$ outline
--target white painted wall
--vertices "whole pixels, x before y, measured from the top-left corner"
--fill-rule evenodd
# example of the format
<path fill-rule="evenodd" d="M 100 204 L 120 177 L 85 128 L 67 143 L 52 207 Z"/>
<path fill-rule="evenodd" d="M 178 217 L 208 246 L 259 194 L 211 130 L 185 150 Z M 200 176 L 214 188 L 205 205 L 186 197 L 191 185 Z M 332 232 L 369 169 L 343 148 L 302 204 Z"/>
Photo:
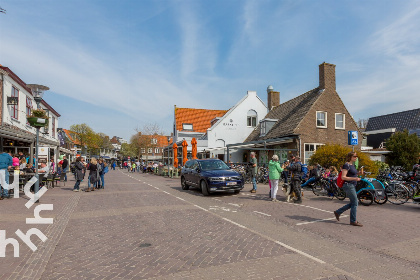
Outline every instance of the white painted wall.
<path fill-rule="evenodd" d="M 222 149 L 213 151 L 214 154 L 223 154 L 223 149 L 227 144 L 241 143 L 248 137 L 255 128 L 247 126 L 247 115 L 249 110 L 254 110 L 257 114 L 257 120 L 256 124 L 266 116 L 269 111 L 263 101 L 258 97 L 256 91 L 248 91 L 244 98 L 243 98 L 233 107 L 215 124 L 207 130 L 208 138 L 208 148 L 222 148 Z M 241 162 L 243 151 L 239 150 L 240 151 L 231 151 L 231 161 L 236 162 Z"/>

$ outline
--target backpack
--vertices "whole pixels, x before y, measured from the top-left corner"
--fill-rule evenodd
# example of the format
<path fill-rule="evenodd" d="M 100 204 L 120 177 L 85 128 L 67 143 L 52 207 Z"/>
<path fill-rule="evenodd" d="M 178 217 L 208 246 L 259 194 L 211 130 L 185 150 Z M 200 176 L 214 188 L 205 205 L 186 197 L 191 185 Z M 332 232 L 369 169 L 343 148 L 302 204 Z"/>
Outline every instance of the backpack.
<path fill-rule="evenodd" d="M 342 188 L 344 183 L 344 180 L 342 180 L 342 171 L 340 171 L 337 178 L 337 186 L 340 188 Z"/>
<path fill-rule="evenodd" d="M 109 170 L 108 166 L 105 166 L 103 170 L 103 174 L 109 173 L 108 172 Z"/>
<path fill-rule="evenodd" d="M 301 179 L 305 179 L 308 173 L 308 169 L 307 164 L 301 164 Z"/>

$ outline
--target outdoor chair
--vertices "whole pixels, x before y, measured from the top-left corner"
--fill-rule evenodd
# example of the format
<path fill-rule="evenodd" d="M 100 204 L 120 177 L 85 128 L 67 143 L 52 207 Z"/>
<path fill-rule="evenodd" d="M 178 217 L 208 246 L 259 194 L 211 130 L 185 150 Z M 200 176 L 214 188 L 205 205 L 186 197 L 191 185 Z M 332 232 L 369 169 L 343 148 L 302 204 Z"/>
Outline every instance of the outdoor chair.
<path fill-rule="evenodd" d="M 58 186 L 58 182 L 63 182 L 63 183 L 65 187 L 65 181 L 64 181 L 66 174 L 66 172 L 62 172 L 60 176 L 56 176 L 54 179 L 55 183 L 56 181 L 56 186 Z"/>

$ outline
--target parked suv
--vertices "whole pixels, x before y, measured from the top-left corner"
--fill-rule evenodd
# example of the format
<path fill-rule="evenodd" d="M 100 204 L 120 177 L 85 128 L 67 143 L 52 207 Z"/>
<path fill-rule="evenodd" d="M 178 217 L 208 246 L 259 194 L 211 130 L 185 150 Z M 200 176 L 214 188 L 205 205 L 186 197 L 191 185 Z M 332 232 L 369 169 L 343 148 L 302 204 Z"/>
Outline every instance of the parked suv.
<path fill-rule="evenodd" d="M 195 160 L 189 160 L 181 170 L 181 184 L 183 190 L 188 190 L 190 186 L 200 188 L 204 196 L 206 196 L 214 192 L 229 191 L 233 191 L 238 194 L 244 187 L 244 181 L 241 175 L 237 172 L 232 170 L 222 161 L 218 159 L 197 159 Z"/>

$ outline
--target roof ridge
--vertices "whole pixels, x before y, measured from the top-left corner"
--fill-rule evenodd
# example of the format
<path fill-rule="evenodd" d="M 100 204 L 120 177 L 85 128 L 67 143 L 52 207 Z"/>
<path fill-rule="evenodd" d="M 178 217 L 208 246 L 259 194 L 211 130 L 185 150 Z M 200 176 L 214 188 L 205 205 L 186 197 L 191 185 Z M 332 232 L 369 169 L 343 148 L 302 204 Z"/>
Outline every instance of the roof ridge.
<path fill-rule="evenodd" d="M 420 109 L 420 108 L 416 108 L 418 109 L 414 109 L 402 111 L 388 114 L 381 115 L 377 116 L 371 117 L 369 119 L 373 118 L 377 118 L 381 117 L 390 116 L 397 114 L 406 113 L 413 111 L 419 111 Z"/>
<path fill-rule="evenodd" d="M 176 109 L 186 109 L 195 110 L 199 110 L 214 111 L 227 111 L 229 110 L 221 109 L 212 109 L 196 108 L 190 108 L 176 107 Z"/>

